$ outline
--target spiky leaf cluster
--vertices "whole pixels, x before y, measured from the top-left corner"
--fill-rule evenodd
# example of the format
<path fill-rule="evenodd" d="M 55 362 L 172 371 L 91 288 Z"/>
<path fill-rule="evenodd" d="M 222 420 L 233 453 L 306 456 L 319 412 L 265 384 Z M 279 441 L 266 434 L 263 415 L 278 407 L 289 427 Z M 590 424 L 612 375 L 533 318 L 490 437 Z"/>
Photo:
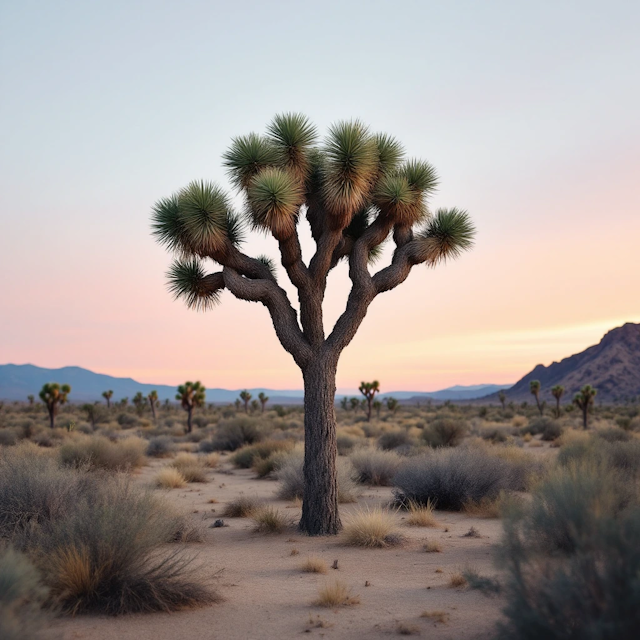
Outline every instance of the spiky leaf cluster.
<path fill-rule="evenodd" d="M 206 388 L 198 381 L 194 382 L 188 381 L 182 385 L 178 386 L 176 398 L 185 410 L 191 409 L 195 407 L 200 407 L 204 405 L 206 396 Z"/>
<path fill-rule="evenodd" d="M 220 291 L 206 274 L 200 260 L 196 258 L 176 259 L 167 272 L 169 290 L 176 299 L 181 298 L 189 308 L 205 311 L 218 304 L 220 297 Z"/>
<path fill-rule="evenodd" d="M 419 262 L 424 262 L 429 266 L 434 266 L 440 262 L 452 258 L 456 258 L 464 251 L 472 247 L 475 234 L 475 227 L 469 215 L 464 211 L 454 208 L 450 209 L 439 209 L 433 217 L 429 219 L 425 227 L 416 237 L 416 242 L 419 249 L 417 257 Z"/>

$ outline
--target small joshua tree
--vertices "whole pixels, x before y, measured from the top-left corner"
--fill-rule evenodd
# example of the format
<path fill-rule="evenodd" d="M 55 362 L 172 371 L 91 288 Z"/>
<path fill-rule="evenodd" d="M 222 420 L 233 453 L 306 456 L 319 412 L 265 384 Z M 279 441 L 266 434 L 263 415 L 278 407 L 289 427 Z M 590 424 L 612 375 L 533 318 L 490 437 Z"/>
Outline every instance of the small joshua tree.
<path fill-rule="evenodd" d="M 99 408 L 97 404 L 86 403 L 81 407 L 86 413 L 89 421 L 93 430 L 95 431 L 97 421 L 99 417 Z"/>
<path fill-rule="evenodd" d="M 506 400 L 506 395 L 504 391 L 500 390 L 498 393 L 498 398 L 501 404 L 503 411 L 505 410 Z"/>
<path fill-rule="evenodd" d="M 381 410 L 382 406 L 382 402 L 381 402 L 377 399 L 373 401 L 372 405 L 374 410 L 375 410 L 377 418 L 379 419 L 380 417 Z"/>
<path fill-rule="evenodd" d="M 530 383 L 530 390 L 531 394 L 535 397 L 536 403 L 541 416 L 543 415 L 543 408 L 541 405 L 539 397 L 541 385 L 539 380 L 531 380 Z"/>
<path fill-rule="evenodd" d="M 349 407 L 348 403 L 348 399 L 345 395 L 340 401 L 340 406 L 343 410 L 348 411 Z"/>
<path fill-rule="evenodd" d="M 376 379 L 372 382 L 361 382 L 359 389 L 362 395 L 364 395 L 366 402 L 366 407 L 367 421 L 371 421 L 372 406 L 373 400 L 375 396 L 380 390 L 379 382 Z"/>
<path fill-rule="evenodd" d="M 351 410 L 356 411 L 360 406 L 360 401 L 359 399 L 355 397 L 350 397 L 349 402 Z"/>
<path fill-rule="evenodd" d="M 176 398 L 180 403 L 182 407 L 187 413 L 187 433 L 192 433 L 192 416 L 194 408 L 201 407 L 205 404 L 206 388 L 198 381 L 194 382 L 188 382 L 178 387 L 178 391 Z"/>
<path fill-rule="evenodd" d="M 312 535 L 336 534 L 340 528 L 336 467 L 337 445 L 335 408 L 336 372 L 340 355 L 356 334 L 375 297 L 404 283 L 415 264 L 433 267 L 471 248 L 475 230 L 466 212 L 454 209 L 429 210 L 428 199 L 439 183 L 435 169 L 424 161 L 406 160 L 400 143 L 386 134 L 373 134 L 359 120 L 334 124 L 323 143 L 318 145 L 315 127 L 301 114 L 285 114 L 274 117 L 265 136 L 254 134 L 235 138 L 223 158 L 232 182 L 244 197 L 243 219 L 233 211 L 231 200 L 220 188 L 206 181 L 193 182 L 173 195 L 157 202 L 153 210 L 153 230 L 158 240 L 178 256 L 169 273 L 172 291 L 195 309 L 207 309 L 219 301 L 221 291 L 226 289 L 241 300 L 260 302 L 268 309 L 279 341 L 300 368 L 304 385 L 305 453 L 303 471 L 304 483 L 301 530 Z M 240 248 L 243 221 L 258 230 L 272 234 L 278 244 L 282 265 L 298 294 L 300 309 L 298 314 L 277 279 L 272 260 L 247 256 Z M 352 287 L 344 311 L 327 337 L 324 330 L 323 307 L 329 272 L 343 260 L 347 260 Z M 297 226 L 306 217 L 317 249 L 307 265 L 303 259 Z M 369 264 L 389 237 L 396 245 L 390 265 L 371 274 Z M 210 274 L 203 267 L 205 259 L 222 266 Z"/>
<path fill-rule="evenodd" d="M 260 404 L 258 400 L 257 399 L 253 399 L 250 404 L 251 410 L 252 413 L 258 412 L 257 411 L 260 406 Z"/>
<path fill-rule="evenodd" d="M 590 385 L 585 385 L 578 394 L 575 395 L 573 402 L 582 412 L 583 424 L 585 431 L 588 427 L 588 414 L 594 402 L 594 399 L 598 391 Z"/>
<path fill-rule="evenodd" d="M 252 395 L 249 391 L 245 389 L 239 394 L 240 400 L 244 403 L 244 407 L 245 413 L 249 413 L 249 403 L 252 397 Z"/>
<path fill-rule="evenodd" d="M 397 412 L 398 406 L 398 400 L 393 397 L 389 396 L 390 397 L 387 397 L 385 401 L 386 403 L 387 409 L 393 413 Z"/>
<path fill-rule="evenodd" d="M 240 399 L 239 398 L 235 400 L 234 404 L 236 411 L 239 411 L 242 405 L 242 403 Z"/>
<path fill-rule="evenodd" d="M 551 393 L 556 401 L 556 407 L 555 412 L 556 418 L 559 418 L 561 414 L 560 402 L 563 395 L 564 395 L 565 390 L 562 385 L 556 385 L 551 389 Z"/>
<path fill-rule="evenodd" d="M 111 399 L 113 395 L 113 390 L 103 391 L 102 396 L 105 398 L 106 402 L 108 411 L 109 410 L 111 405 Z"/>
<path fill-rule="evenodd" d="M 152 416 L 154 423 L 156 422 L 156 408 L 158 407 L 159 403 L 158 395 L 156 390 L 152 390 L 148 395 L 147 398 L 151 410 Z"/>
<path fill-rule="evenodd" d="M 132 400 L 132 402 L 134 405 L 138 414 L 138 415 L 142 415 L 147 401 L 142 392 L 138 391 L 135 395 Z"/>
<path fill-rule="evenodd" d="M 261 413 L 264 413 L 266 405 L 269 400 L 269 398 L 264 392 L 260 392 L 258 396 L 259 402 L 260 400 L 261 409 Z"/>
<path fill-rule="evenodd" d="M 123 397 L 118 403 L 118 404 L 121 408 L 125 408 L 127 407 L 129 402 L 129 398 L 127 397 Z"/>
<path fill-rule="evenodd" d="M 33 406 L 35 401 L 35 397 L 32 393 L 27 396 L 30 407 L 31 406 Z"/>
<path fill-rule="evenodd" d="M 46 383 L 42 388 L 39 394 L 40 398 L 47 408 L 51 428 L 53 429 L 55 425 L 55 417 L 58 411 L 58 407 L 66 403 L 68 395 L 71 391 L 71 387 L 67 384 L 60 385 L 57 383 Z"/>

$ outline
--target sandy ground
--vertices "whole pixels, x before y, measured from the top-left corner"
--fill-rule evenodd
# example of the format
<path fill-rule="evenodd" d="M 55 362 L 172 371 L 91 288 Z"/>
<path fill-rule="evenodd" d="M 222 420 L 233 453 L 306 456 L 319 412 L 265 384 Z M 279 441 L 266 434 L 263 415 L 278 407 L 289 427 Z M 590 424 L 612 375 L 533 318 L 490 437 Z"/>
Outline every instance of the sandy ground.
<path fill-rule="evenodd" d="M 407 527 L 398 513 L 398 523 L 407 540 L 399 547 L 375 550 L 345 547 L 339 537 L 308 538 L 297 533 L 293 525 L 290 532 L 277 535 L 256 534 L 249 519 L 225 519 L 226 528 L 209 528 L 227 502 L 242 494 L 260 496 L 290 515 L 293 523 L 300 517 L 300 507 L 275 499 L 277 484 L 269 480 L 256 480 L 252 471 L 232 470 L 228 463 L 210 474 L 209 482 L 164 492 L 168 498 L 195 519 L 204 519 L 207 527 L 204 543 L 188 545 L 197 555 L 196 570 L 211 580 L 224 601 L 207 607 L 168 614 L 146 614 L 115 618 L 88 616 L 56 620 L 51 631 L 65 640 L 173 640 L 186 637 L 199 640 L 284 639 L 306 636 L 333 639 L 378 639 L 400 634 L 403 626 L 407 632 L 424 637 L 456 640 L 489 638 L 504 602 L 499 598 L 488 598 L 476 591 L 448 587 L 450 576 L 469 566 L 483 575 L 496 575 L 492 562 L 492 545 L 500 538 L 500 521 L 437 511 L 438 528 Z M 360 599 L 360 604 L 330 610 L 313 604 L 320 587 L 337 579 L 345 582 Z M 321 556 L 330 565 L 338 559 L 338 569 L 323 575 L 300 572 L 300 564 L 310 555 Z M 358 504 L 387 504 L 391 496 L 390 489 L 364 487 Z M 155 461 L 138 475 L 137 481 L 147 485 L 164 461 Z M 423 611 L 443 611 L 449 618 L 444 624 L 419 616 Z M 426 553 L 421 549 L 426 539 L 438 539 L 443 551 L 439 553 Z M 340 506 L 343 520 L 359 505 Z M 463 537 L 473 525 L 482 537 Z"/>

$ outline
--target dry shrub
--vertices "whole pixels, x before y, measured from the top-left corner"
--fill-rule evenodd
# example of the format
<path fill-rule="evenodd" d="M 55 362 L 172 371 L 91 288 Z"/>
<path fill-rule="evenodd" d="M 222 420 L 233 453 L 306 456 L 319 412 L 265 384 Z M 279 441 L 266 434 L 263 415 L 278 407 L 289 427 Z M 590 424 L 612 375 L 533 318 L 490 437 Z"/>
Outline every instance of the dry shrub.
<path fill-rule="evenodd" d="M 211 452 L 213 453 L 206 454 L 202 456 L 202 462 L 204 466 L 211 469 L 217 469 L 220 463 L 220 454 L 216 452 Z"/>
<path fill-rule="evenodd" d="M 251 468 L 259 461 L 267 459 L 273 454 L 279 452 L 287 452 L 293 449 L 294 443 L 289 440 L 266 440 L 256 444 L 245 446 L 235 452 L 231 459 L 234 465 L 240 468 Z"/>
<path fill-rule="evenodd" d="M 185 487 L 187 483 L 186 479 L 178 469 L 173 467 L 164 467 L 156 474 L 154 481 L 157 486 L 164 489 L 181 488 Z"/>
<path fill-rule="evenodd" d="M 145 452 L 148 446 L 145 440 L 135 437 L 129 437 L 114 443 L 101 435 L 77 437 L 74 441 L 64 443 L 60 448 L 60 459 L 63 465 L 76 467 L 85 466 L 96 469 L 123 470 L 137 468 L 145 464 Z"/>
<path fill-rule="evenodd" d="M 377 507 L 371 508 L 362 508 L 347 516 L 344 528 L 345 544 L 370 548 L 380 548 L 398 544 L 401 540 L 401 535 L 397 529 L 396 521 L 392 514 Z"/>
<path fill-rule="evenodd" d="M 187 482 L 205 483 L 207 480 L 206 469 L 202 461 L 196 455 L 184 452 L 179 453 L 171 464 L 171 466 L 175 468 L 180 472 Z"/>
<path fill-rule="evenodd" d="M 469 426 L 466 421 L 452 418 L 440 418 L 435 420 L 423 429 L 422 437 L 426 443 L 433 448 L 450 447 L 454 447 L 459 445 L 469 430 Z"/>
<path fill-rule="evenodd" d="M 325 584 L 319 591 L 317 600 L 313 603 L 318 606 L 328 607 L 349 606 L 360 604 L 359 596 L 353 596 L 349 587 L 343 581 L 337 580 L 334 582 Z"/>
<path fill-rule="evenodd" d="M 397 627 L 397 631 L 399 635 L 420 635 L 420 627 L 406 622 L 400 622 Z"/>
<path fill-rule="evenodd" d="M 466 502 L 463 506 L 462 511 L 468 515 L 475 517 L 486 518 L 499 518 L 501 513 L 501 505 L 506 498 L 503 491 L 499 496 L 493 499 L 484 498 L 479 502 Z"/>
<path fill-rule="evenodd" d="M 321 558 L 314 556 L 309 556 L 305 561 L 300 567 L 303 572 L 314 573 L 326 574 L 328 570 L 328 567 L 325 561 Z"/>
<path fill-rule="evenodd" d="M 266 506 L 255 511 L 251 517 L 254 522 L 254 531 L 260 533 L 281 533 L 291 525 L 290 519 L 277 509 L 271 506 Z"/>
<path fill-rule="evenodd" d="M 468 582 L 464 575 L 458 572 L 451 575 L 449 581 L 448 586 L 451 588 L 462 588 L 467 586 Z"/>
<path fill-rule="evenodd" d="M 370 448 L 362 448 L 357 450 L 348 457 L 350 461 L 357 473 L 360 482 L 378 486 L 389 486 L 399 467 L 401 462 L 400 456 L 393 451 L 387 451 Z"/>
<path fill-rule="evenodd" d="M 428 619 L 436 623 L 444 624 L 448 622 L 450 617 L 448 613 L 443 611 L 437 610 L 431 611 L 425 611 L 421 613 L 420 617 Z"/>
<path fill-rule="evenodd" d="M 388 431 L 380 436 L 377 443 L 379 448 L 386 451 L 390 451 L 402 447 L 411 446 L 415 444 L 413 440 L 410 437 L 406 429 L 397 429 L 395 430 Z"/>
<path fill-rule="evenodd" d="M 150 439 L 146 451 L 146 456 L 159 458 L 170 457 L 176 449 L 175 444 L 171 438 L 167 436 L 158 436 Z"/>
<path fill-rule="evenodd" d="M 221 421 L 218 425 L 215 435 L 210 445 L 212 450 L 221 451 L 234 451 L 247 444 L 253 444 L 263 439 L 264 435 L 263 431 L 260 426 L 262 420 L 243 416 Z"/>
<path fill-rule="evenodd" d="M 262 508 L 262 501 L 255 497 L 241 495 L 237 498 L 227 504 L 223 512 L 223 516 L 228 517 L 252 517 L 258 510 Z"/>
<path fill-rule="evenodd" d="M 430 501 L 423 505 L 410 500 L 407 505 L 408 513 L 405 521 L 407 525 L 425 527 L 435 527 L 439 525 L 435 518 L 434 513 L 434 504 Z"/>

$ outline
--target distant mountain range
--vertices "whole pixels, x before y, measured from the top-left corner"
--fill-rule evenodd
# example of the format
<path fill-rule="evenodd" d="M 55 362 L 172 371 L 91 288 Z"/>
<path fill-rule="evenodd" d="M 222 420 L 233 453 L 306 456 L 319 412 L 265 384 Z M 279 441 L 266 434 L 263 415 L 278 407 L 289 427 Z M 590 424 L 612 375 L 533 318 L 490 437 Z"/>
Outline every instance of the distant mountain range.
<path fill-rule="evenodd" d="M 627 323 L 622 326 L 608 331 L 599 343 L 579 353 L 547 366 L 538 365 L 511 388 L 505 391 L 508 401 L 532 401 L 529 384 L 533 379 L 541 382 L 541 397 L 549 402 L 553 401 L 550 391 L 553 386 L 560 385 L 565 388 L 565 399 L 569 402 L 584 384 L 590 384 L 597 389 L 596 402 L 601 403 L 612 403 L 627 402 L 634 398 L 640 398 L 640 324 Z M 495 394 L 483 400 L 498 400 Z"/>
<path fill-rule="evenodd" d="M 93 372 L 83 368 L 73 366 L 54 369 L 41 368 L 30 364 L 22 365 L 8 364 L 0 366 L 0 400 L 26 400 L 29 394 L 37 395 L 44 383 L 51 382 L 67 383 L 73 388 L 68 400 L 72 402 L 84 402 L 102 400 L 102 391 L 113 390 L 115 400 L 125 397 L 131 398 L 139 391 L 146 395 L 152 390 L 156 390 L 160 400 L 175 400 L 176 386 L 171 386 L 140 383 L 130 378 L 119 378 Z M 486 384 L 488 385 L 457 386 L 434 392 L 399 391 L 381 394 L 381 398 L 392 396 L 404 403 L 414 403 L 424 400 L 457 400 L 477 398 L 497 391 L 505 386 Z M 261 391 L 270 397 L 270 404 L 301 404 L 303 400 L 303 390 L 277 390 L 253 387 L 250 391 L 255 398 Z M 241 389 L 233 390 L 218 388 L 208 388 L 206 392 L 207 401 L 215 403 L 232 403 L 237 399 Z M 345 394 L 337 394 L 337 400 L 341 399 Z"/>

